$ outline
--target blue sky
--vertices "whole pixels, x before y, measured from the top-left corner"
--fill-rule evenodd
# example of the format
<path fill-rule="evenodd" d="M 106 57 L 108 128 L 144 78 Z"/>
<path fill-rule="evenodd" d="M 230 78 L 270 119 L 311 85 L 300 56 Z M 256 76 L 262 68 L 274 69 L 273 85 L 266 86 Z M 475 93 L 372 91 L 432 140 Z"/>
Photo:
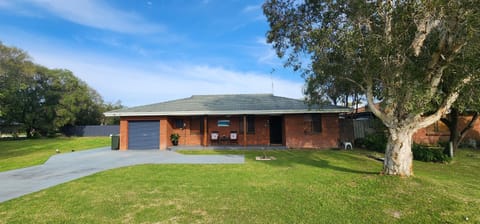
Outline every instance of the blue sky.
<path fill-rule="evenodd" d="M 197 94 L 272 93 L 272 79 L 274 94 L 293 98 L 301 98 L 303 81 L 299 73 L 283 68 L 281 60 L 277 58 L 273 50 L 264 40 L 268 25 L 261 9 L 262 1 L 194 0 L 149 1 L 67 0 L 0 0 L 0 40 L 6 45 L 18 47 L 28 52 L 35 62 L 51 68 L 62 68 L 69 69 L 101 94 L 106 101 L 113 102 L 121 100 L 124 105 L 134 106 L 186 97 Z"/>

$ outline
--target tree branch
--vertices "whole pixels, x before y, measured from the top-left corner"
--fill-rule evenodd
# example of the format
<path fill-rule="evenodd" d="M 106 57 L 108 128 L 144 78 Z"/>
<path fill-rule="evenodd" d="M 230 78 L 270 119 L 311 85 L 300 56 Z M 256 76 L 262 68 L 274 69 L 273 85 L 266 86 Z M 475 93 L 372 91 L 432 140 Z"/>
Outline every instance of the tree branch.
<path fill-rule="evenodd" d="M 442 118 L 439 120 L 443 123 L 448 127 L 450 127 L 451 122 L 449 122 L 451 121 L 447 119 L 442 117 Z"/>
<path fill-rule="evenodd" d="M 478 119 L 479 117 L 479 113 L 477 112 L 475 112 L 473 116 L 467 125 L 460 133 L 460 138 L 463 139 L 463 137 L 467 132 L 469 130 L 472 128 L 473 128 L 473 126 Z"/>
<path fill-rule="evenodd" d="M 367 101 L 368 105 L 367 105 L 372 113 L 382 121 L 387 127 L 390 126 L 390 123 L 384 113 L 377 108 L 373 100 L 373 85 L 372 80 L 370 80 L 367 82 L 366 95 Z"/>
<path fill-rule="evenodd" d="M 437 111 L 431 115 L 426 117 L 419 117 L 420 122 L 416 125 L 418 129 L 423 128 L 424 128 L 430 125 L 441 118 L 451 107 L 454 102 L 455 102 L 459 95 L 461 88 L 472 80 L 472 75 L 469 75 L 463 79 L 457 87 L 456 90 L 452 91 L 444 101 Z"/>
<path fill-rule="evenodd" d="M 417 27 L 417 32 L 415 37 L 413 41 L 412 42 L 411 47 L 413 48 L 415 56 L 419 56 L 425 40 L 432 30 L 433 29 L 437 27 L 440 23 L 440 20 L 434 19 L 432 15 L 427 14 L 426 16 L 416 23 Z"/>
<path fill-rule="evenodd" d="M 388 44 L 390 44 L 392 40 L 392 36 L 391 32 L 392 28 L 392 17 L 393 5 L 392 0 L 388 0 L 385 4 L 386 4 L 385 15 L 385 36 Z"/>
<path fill-rule="evenodd" d="M 346 77 L 340 77 L 342 78 L 350 82 L 351 82 L 359 87 L 362 91 L 366 92 L 366 91 L 365 87 L 361 85 L 361 84 L 354 80 L 350 78 Z"/>

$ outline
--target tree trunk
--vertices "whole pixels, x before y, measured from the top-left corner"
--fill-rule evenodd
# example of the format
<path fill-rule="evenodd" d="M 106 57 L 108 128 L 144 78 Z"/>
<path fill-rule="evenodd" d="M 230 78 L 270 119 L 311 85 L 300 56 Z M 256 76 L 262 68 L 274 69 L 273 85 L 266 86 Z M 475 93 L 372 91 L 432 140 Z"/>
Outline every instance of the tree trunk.
<path fill-rule="evenodd" d="M 458 147 L 463 140 L 469 130 L 472 129 L 479 116 L 479 113 L 477 112 L 474 113 L 471 119 L 465 127 L 460 131 L 458 130 L 459 128 L 459 123 L 460 113 L 456 108 L 452 108 L 447 118 L 442 118 L 441 121 L 449 128 L 450 134 L 449 142 L 453 142 L 452 143 L 454 155 Z M 450 150 L 448 146 L 443 150 L 445 154 L 453 157 L 454 156 L 450 155 Z"/>
<path fill-rule="evenodd" d="M 452 146 L 454 153 L 458 147 L 460 135 L 458 128 L 459 112 L 457 109 L 453 108 L 451 108 L 450 114 L 447 116 L 451 119 L 450 120 L 448 127 L 450 132 L 450 135 L 449 142 L 452 142 Z M 445 154 L 451 156 L 449 146 L 447 146 L 444 151 Z"/>
<path fill-rule="evenodd" d="M 413 156 L 411 148 L 412 146 L 412 137 L 415 131 L 413 128 L 404 128 L 389 128 L 389 135 L 385 155 L 383 174 L 390 175 L 409 176 L 413 176 Z"/>

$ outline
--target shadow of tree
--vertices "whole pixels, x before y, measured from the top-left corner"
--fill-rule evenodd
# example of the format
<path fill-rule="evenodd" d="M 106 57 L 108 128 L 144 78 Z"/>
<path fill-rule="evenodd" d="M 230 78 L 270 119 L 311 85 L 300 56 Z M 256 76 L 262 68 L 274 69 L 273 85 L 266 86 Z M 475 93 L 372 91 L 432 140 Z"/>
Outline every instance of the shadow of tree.
<path fill-rule="evenodd" d="M 352 154 L 348 152 L 333 150 L 272 150 L 239 150 L 234 153 L 245 154 L 248 159 L 255 160 L 255 156 L 262 156 L 265 152 L 267 156 L 272 156 L 277 159 L 269 161 L 264 161 L 264 163 L 271 166 L 290 167 L 297 165 L 309 166 L 324 169 L 328 169 L 341 172 L 358 174 L 375 175 L 380 174 L 380 166 L 378 172 L 367 170 L 372 170 L 372 167 L 379 163 L 372 160 L 361 154 Z M 363 164 L 368 164 L 364 170 L 354 168 L 362 165 Z M 225 153 L 225 151 L 219 150 L 215 151 Z M 229 153 L 233 151 L 228 151 Z"/>

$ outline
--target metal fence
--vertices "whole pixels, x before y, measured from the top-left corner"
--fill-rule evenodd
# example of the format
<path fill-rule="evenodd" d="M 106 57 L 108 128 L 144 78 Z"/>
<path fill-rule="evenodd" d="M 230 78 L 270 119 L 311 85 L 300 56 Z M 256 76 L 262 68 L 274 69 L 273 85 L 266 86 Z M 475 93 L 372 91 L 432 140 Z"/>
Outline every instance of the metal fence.
<path fill-rule="evenodd" d="M 107 136 L 119 134 L 119 125 L 88 125 L 86 126 L 71 126 L 63 128 L 62 133 L 67 136 L 79 136 L 83 137 L 86 136 Z"/>

